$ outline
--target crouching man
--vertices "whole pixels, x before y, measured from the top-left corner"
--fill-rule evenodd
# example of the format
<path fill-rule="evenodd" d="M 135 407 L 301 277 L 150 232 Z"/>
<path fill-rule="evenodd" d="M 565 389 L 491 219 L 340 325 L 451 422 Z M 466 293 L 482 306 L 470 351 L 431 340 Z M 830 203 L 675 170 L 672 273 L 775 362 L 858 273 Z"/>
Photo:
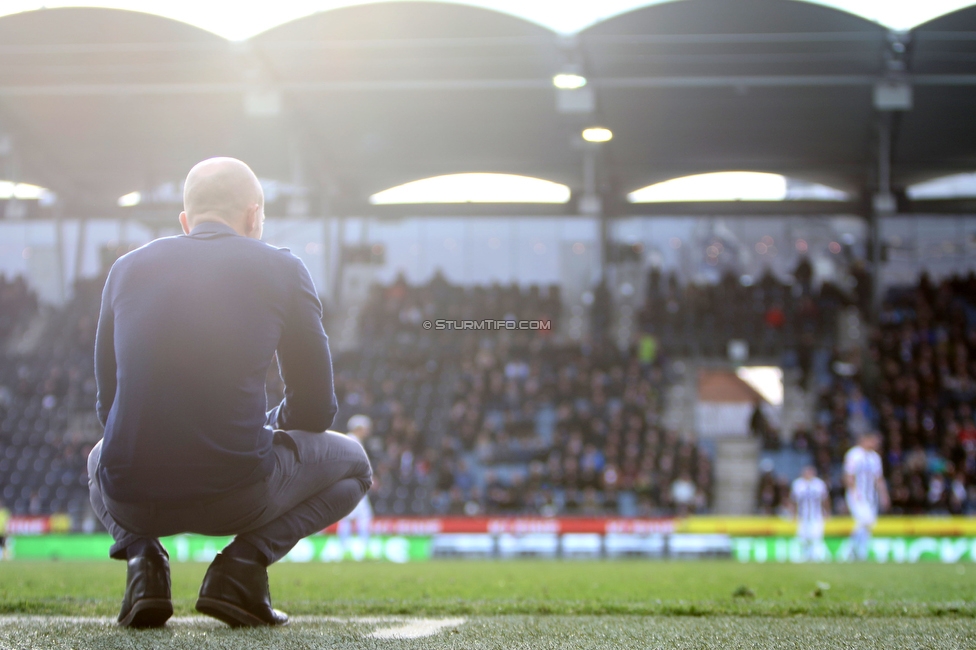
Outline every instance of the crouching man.
<path fill-rule="evenodd" d="M 209 565 L 195 608 L 232 626 L 282 625 L 288 616 L 272 608 L 266 568 L 284 556 L 299 540 L 334 523 L 352 511 L 371 485 L 371 468 L 363 448 L 355 439 L 327 431 L 337 412 L 329 347 L 321 322 L 322 309 L 308 271 L 291 252 L 262 243 L 265 198 L 257 177 L 243 161 L 216 157 L 197 164 L 187 175 L 180 221 L 184 235 L 159 239 L 122 257 L 112 266 L 103 293 L 96 338 L 97 414 L 106 431 L 87 461 L 92 508 L 114 538 L 110 557 L 128 561 L 127 584 L 118 623 L 132 627 L 160 627 L 172 614 L 168 557 L 157 538 L 180 533 L 236 537 Z M 264 377 L 275 356 L 286 387 L 284 400 L 268 413 Z"/>

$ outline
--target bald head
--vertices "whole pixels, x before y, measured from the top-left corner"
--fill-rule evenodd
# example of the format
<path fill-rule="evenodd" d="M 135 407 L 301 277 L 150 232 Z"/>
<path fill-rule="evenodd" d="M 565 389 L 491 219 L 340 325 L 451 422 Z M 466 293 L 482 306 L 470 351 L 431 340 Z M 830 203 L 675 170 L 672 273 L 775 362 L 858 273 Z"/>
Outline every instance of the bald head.
<path fill-rule="evenodd" d="M 252 170 L 243 162 L 233 158 L 219 157 L 205 160 L 197 164 L 190 170 L 184 185 L 184 211 L 179 217 L 186 233 L 198 223 L 207 221 L 223 223 L 235 229 L 239 234 L 260 239 L 264 217 L 264 196 L 259 180 Z"/>

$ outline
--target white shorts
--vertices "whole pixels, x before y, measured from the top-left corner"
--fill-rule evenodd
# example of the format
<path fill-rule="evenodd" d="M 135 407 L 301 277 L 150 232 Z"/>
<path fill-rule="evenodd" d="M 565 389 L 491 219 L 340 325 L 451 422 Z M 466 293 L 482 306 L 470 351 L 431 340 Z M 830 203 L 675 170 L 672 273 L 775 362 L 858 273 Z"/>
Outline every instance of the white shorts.
<path fill-rule="evenodd" d="M 822 518 L 815 520 L 799 520 L 797 523 L 797 537 L 805 541 L 819 541 L 823 539 L 824 535 L 824 522 Z"/>
<path fill-rule="evenodd" d="M 846 501 L 851 515 L 854 519 L 857 525 L 861 527 L 873 528 L 877 521 L 878 514 L 876 506 L 863 499 L 858 499 L 848 495 Z"/>
<path fill-rule="evenodd" d="M 373 517 L 373 513 L 368 494 L 360 500 L 355 509 L 345 518 L 350 521 L 355 521 L 358 525 L 369 524 Z"/>

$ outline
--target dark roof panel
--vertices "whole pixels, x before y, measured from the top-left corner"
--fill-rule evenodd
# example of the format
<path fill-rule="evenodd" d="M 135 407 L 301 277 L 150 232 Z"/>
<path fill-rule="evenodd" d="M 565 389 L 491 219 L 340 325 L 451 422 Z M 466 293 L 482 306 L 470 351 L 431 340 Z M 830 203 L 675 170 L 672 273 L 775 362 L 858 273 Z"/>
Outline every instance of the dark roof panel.
<path fill-rule="evenodd" d="M 494 78 L 529 78 L 553 74 L 557 35 L 539 25 L 499 12 L 467 6 L 436 2 L 387 2 L 336 9 L 301 18 L 258 35 L 250 41 L 267 59 L 280 79 L 296 81 L 343 81 Z"/>
<path fill-rule="evenodd" d="M 403 2 L 379 2 L 333 9 L 299 18 L 256 35 L 252 40 L 256 42 L 317 40 L 340 41 L 365 40 L 404 40 L 424 38 L 483 38 L 524 36 L 551 37 L 554 33 L 538 24 L 504 13 L 487 9 L 445 2 L 407 1 Z"/>
<path fill-rule="evenodd" d="M 894 175 L 898 186 L 903 187 L 921 181 L 948 174 L 976 171 L 976 130 L 973 117 L 976 112 L 976 85 L 936 85 L 914 84 L 914 108 L 900 117 L 894 147 Z M 970 6 L 934 19 L 912 30 L 908 56 L 910 73 L 918 75 L 976 75 L 976 7 Z"/>
<path fill-rule="evenodd" d="M 874 32 L 884 30 L 878 24 L 844 11 L 800 0 L 675 0 L 640 8 L 612 17 L 585 30 L 584 34 L 598 36 L 626 34 L 630 35 L 719 34 L 809 32 Z"/>
<path fill-rule="evenodd" d="M 160 44 L 181 43 L 217 43 L 226 41 L 217 35 L 189 24 L 152 14 L 126 10 L 86 7 L 66 7 L 35 10 L 12 14 L 0 17 L 0 42 L 5 47 L 11 45 L 54 45 L 154 43 Z"/>

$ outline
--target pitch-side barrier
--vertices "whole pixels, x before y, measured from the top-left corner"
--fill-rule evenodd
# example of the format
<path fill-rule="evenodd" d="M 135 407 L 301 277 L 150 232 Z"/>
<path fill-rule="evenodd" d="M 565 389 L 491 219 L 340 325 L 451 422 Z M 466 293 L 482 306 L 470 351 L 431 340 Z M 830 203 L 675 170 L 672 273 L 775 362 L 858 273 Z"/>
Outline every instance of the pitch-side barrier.
<path fill-rule="evenodd" d="M 343 540 L 336 536 L 334 527 L 301 541 L 284 560 L 294 562 L 322 562 L 375 560 L 397 562 L 421 561 L 439 558 L 541 558 L 564 559 L 636 558 L 659 559 L 731 558 L 743 562 L 850 561 L 850 518 L 839 517 L 827 521 L 824 542 L 816 549 L 808 549 L 795 538 L 795 523 L 778 517 L 722 517 L 700 516 L 683 518 L 638 519 L 629 518 L 571 517 L 562 518 L 514 517 L 374 518 L 369 535 L 357 533 Z M 930 561 L 947 563 L 976 562 L 976 517 L 881 517 L 870 547 L 870 559 L 878 562 L 907 563 Z M 50 517 L 12 517 L 8 523 L 8 559 L 106 560 L 111 540 L 105 533 L 64 533 L 64 522 Z M 179 534 L 162 540 L 174 561 L 210 561 L 230 539 Z"/>

